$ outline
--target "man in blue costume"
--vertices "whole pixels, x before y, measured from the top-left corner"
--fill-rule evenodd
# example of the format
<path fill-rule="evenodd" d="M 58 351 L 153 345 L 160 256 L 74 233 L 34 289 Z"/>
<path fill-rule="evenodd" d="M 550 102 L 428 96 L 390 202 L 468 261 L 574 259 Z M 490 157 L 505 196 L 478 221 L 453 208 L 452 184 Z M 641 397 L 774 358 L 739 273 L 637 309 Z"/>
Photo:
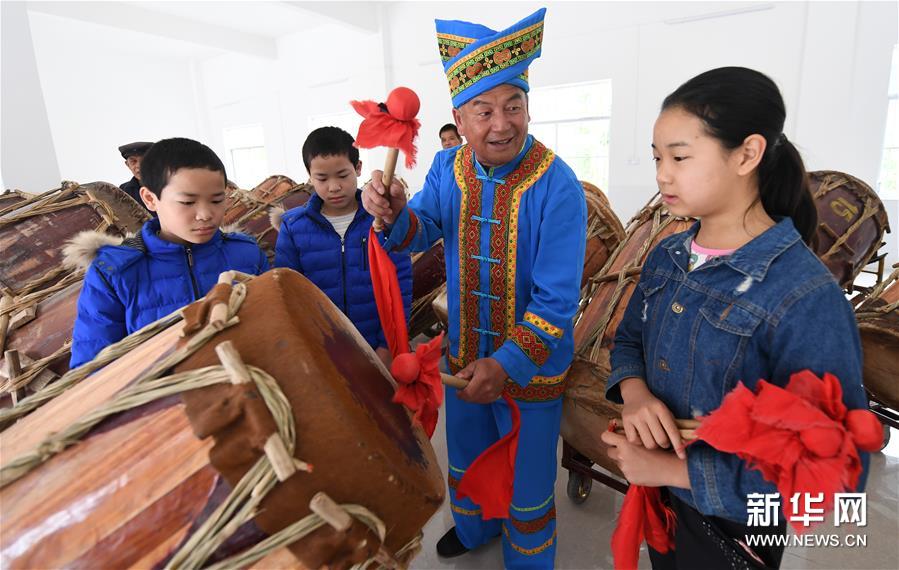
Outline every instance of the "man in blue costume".
<path fill-rule="evenodd" d="M 541 54 L 544 8 L 507 29 L 497 32 L 481 25 L 458 21 L 437 21 L 438 44 L 452 95 L 454 120 L 469 144 L 437 153 L 422 190 L 407 204 L 402 186 L 395 182 L 387 195 L 378 170 L 363 190 L 363 207 L 388 223 L 386 248 L 425 250 L 442 237 L 445 243 L 449 314 L 449 368 L 455 374 L 471 381 L 465 390 L 446 389 L 446 416 L 451 508 L 456 525 L 439 540 L 436 551 L 443 557 L 457 556 L 502 535 L 506 568 L 552 568 L 554 561 L 556 537 L 554 486 L 565 374 L 573 357 L 573 317 L 577 309 L 585 249 L 586 205 L 581 187 L 572 169 L 528 133 L 527 66 Z M 504 391 L 517 401 L 522 414 L 509 519 L 482 520 L 480 507 L 467 498 L 459 500 L 454 489 L 472 461 L 511 428 L 510 408 L 499 397 Z"/>

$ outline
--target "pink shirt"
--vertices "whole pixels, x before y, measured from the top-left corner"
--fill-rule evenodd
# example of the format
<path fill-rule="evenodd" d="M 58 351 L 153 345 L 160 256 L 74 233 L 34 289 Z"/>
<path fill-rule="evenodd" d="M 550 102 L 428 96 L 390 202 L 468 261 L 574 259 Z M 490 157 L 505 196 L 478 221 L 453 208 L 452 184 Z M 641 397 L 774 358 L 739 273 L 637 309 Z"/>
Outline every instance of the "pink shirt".
<path fill-rule="evenodd" d="M 727 256 L 733 253 L 736 249 L 716 249 L 701 247 L 694 239 L 691 243 L 691 250 L 689 266 L 689 271 L 694 270 L 711 259 Z"/>

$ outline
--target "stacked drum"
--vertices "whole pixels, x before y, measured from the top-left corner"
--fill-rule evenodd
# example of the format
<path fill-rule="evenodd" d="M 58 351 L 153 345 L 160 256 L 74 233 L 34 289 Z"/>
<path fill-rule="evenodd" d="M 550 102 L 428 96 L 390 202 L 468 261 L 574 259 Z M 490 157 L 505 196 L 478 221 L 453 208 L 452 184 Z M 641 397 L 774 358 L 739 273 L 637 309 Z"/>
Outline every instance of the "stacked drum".
<path fill-rule="evenodd" d="M 285 211 L 305 204 L 315 191 L 310 184 L 297 184 L 286 176 L 272 175 L 251 190 L 233 189 L 229 192 L 225 216 L 222 223 L 224 231 L 239 231 L 254 237 L 269 257 L 270 262 L 274 260 L 274 252 L 279 228 L 272 223 L 271 212 L 283 213 Z"/>
<path fill-rule="evenodd" d="M 0 211 L 0 248 L 4 253 L 0 261 L 0 353 L 4 358 L 0 365 L 0 392 L 18 397 L 39 388 L 68 370 L 71 336 L 83 274 L 83 269 L 69 267 L 64 263 L 63 246 L 79 233 L 94 231 L 119 240 L 127 234 L 137 232 L 148 216 L 145 210 L 118 188 L 103 181 L 82 185 L 66 181 L 61 187 L 37 196 L 15 193 L 4 194 Z"/>
<path fill-rule="evenodd" d="M 828 268 L 843 288 L 851 293 L 854 280 L 880 247 L 884 232 L 889 231 L 888 218 L 883 204 L 873 189 L 862 181 L 850 175 L 835 171 L 814 171 L 809 173 L 810 188 L 814 198 L 818 215 L 817 242 L 815 252 Z"/>
<path fill-rule="evenodd" d="M 591 464 L 595 463 L 612 473 L 621 476 L 614 462 L 607 457 L 605 445 L 598 438 L 607 427 L 609 419 L 620 416 L 620 407 L 605 400 L 605 385 L 610 373 L 609 355 L 615 332 L 640 275 L 640 270 L 650 250 L 667 236 L 686 230 L 694 220 L 672 217 L 664 208 L 658 193 L 626 226 L 626 237 L 611 254 L 600 270 L 590 277 L 582 297 L 582 305 L 576 320 L 574 335 L 576 356 L 566 380 L 561 433 L 566 445 L 563 451 L 563 466 L 570 470 L 568 492 L 570 497 L 577 502 L 585 500 L 589 492 L 593 476 L 616 488 L 623 488 L 623 484 L 605 474 L 591 469 Z"/>

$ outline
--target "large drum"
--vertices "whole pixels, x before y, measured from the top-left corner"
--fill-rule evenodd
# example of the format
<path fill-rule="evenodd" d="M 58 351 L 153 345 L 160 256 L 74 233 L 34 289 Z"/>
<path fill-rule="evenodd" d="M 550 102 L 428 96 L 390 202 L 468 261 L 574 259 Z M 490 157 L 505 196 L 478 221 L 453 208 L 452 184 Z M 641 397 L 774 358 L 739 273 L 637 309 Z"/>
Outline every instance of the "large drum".
<path fill-rule="evenodd" d="M 883 204 L 873 189 L 859 179 L 845 173 L 834 171 L 814 171 L 809 173 L 810 188 L 813 194 L 818 215 L 817 245 L 815 251 L 844 289 L 850 290 L 856 277 L 880 247 L 884 231 L 889 231 L 888 218 Z"/>
<path fill-rule="evenodd" d="M 61 188 L 18 203 L 15 208 L 0 216 L 0 251 L 5 252 L 0 259 L 0 293 L 10 296 L 24 295 L 49 287 L 70 272 L 62 263 L 62 248 L 64 243 L 82 231 L 93 230 L 120 236 L 138 231 L 148 216 L 145 210 L 119 188 L 105 182 L 96 182 L 82 185 L 66 181 Z"/>
<path fill-rule="evenodd" d="M 145 209 L 117 187 L 102 182 L 80 185 L 68 181 L 59 189 L 21 200 L 0 216 L 0 248 L 4 253 L 0 260 L 0 288 L 3 296 L 0 300 L 0 393 L 14 389 L 8 378 L 3 350 L 17 350 L 21 368 L 17 383 L 23 386 L 35 381 L 31 388 L 38 387 L 68 370 L 69 344 L 84 270 L 66 265 L 63 261 L 63 246 L 79 232 L 92 230 L 107 234 L 111 240 L 120 239 L 127 234 L 136 232 L 149 217 Z"/>
<path fill-rule="evenodd" d="M 376 556 L 407 563 L 416 550 L 422 527 L 443 503 L 445 485 L 430 441 L 404 408 L 391 402 L 394 386 L 388 372 L 350 322 L 309 280 L 288 269 L 276 269 L 243 285 L 220 284 L 205 299 L 186 308 L 184 326 L 170 326 L 53 399 L 0 434 L 3 522 L 0 548 L 5 568 L 123 567 L 199 567 L 216 562 L 218 568 L 294 566 L 343 568 Z M 318 491 L 327 494 L 357 521 L 348 531 L 337 531 L 310 514 L 310 501 Z M 71 438 L 78 441 L 59 453 L 73 423 L 91 414 L 104 419 Z M 52 456 L 46 461 L 14 471 L 15 459 L 39 448 Z M 155 379 L 180 360 L 170 376 Z"/>
<path fill-rule="evenodd" d="M 602 269 L 612 253 L 625 238 L 625 231 L 619 219 L 612 209 L 606 196 L 597 186 L 585 181 L 581 181 L 588 209 L 587 236 L 583 274 L 581 286 L 585 287 L 588 283 L 589 279 Z"/>
<path fill-rule="evenodd" d="M 566 379 L 561 432 L 563 439 L 591 460 L 612 472 L 620 475 L 618 468 L 606 455 L 604 444 L 598 439 L 611 418 L 620 415 L 620 407 L 605 401 L 605 386 L 611 371 L 609 357 L 615 332 L 640 275 L 640 270 L 649 252 L 667 236 L 686 230 L 692 225 L 693 220 L 673 217 L 664 208 L 658 193 L 627 225 L 626 238 L 615 250 L 600 272 L 590 279 L 591 285 L 582 303 L 574 331 L 576 357 Z"/>
<path fill-rule="evenodd" d="M 279 175 L 271 175 L 251 190 L 244 190 L 237 188 L 229 189 L 223 225 L 239 224 L 259 210 L 265 210 L 274 205 L 276 201 L 289 193 L 297 184 L 287 176 Z"/>
<path fill-rule="evenodd" d="M 229 193 L 229 204 L 222 224 L 229 230 L 242 232 L 255 237 L 260 246 L 269 255 L 269 260 L 273 262 L 278 229 L 273 224 L 269 216 L 274 209 L 282 212 L 305 204 L 314 192 L 310 184 L 297 184 L 286 176 L 275 175 L 269 177 L 250 191 L 236 190 Z"/>
<path fill-rule="evenodd" d="M 899 269 L 895 269 L 887 279 L 874 288 L 870 294 L 856 311 L 864 358 L 863 365 L 863 381 L 866 388 L 875 400 L 895 410 L 899 410 Z"/>

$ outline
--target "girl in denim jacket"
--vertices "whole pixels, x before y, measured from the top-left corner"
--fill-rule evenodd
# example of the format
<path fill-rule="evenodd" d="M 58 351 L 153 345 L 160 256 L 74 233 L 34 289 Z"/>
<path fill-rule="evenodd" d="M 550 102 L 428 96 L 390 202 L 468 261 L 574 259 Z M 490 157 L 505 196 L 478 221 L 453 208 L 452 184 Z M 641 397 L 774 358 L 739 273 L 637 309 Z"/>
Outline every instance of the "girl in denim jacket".
<path fill-rule="evenodd" d="M 653 568 L 779 567 L 784 546 L 746 548 L 736 543 L 749 534 L 786 534 L 782 511 L 770 527 L 747 527 L 749 494 L 775 494 L 777 488 L 735 455 L 720 452 L 699 441 L 685 448 L 673 419 L 703 416 L 715 410 L 739 381 L 752 390 L 761 378 L 784 387 L 793 373 L 806 369 L 834 374 L 842 383 L 844 401 L 849 409 L 868 407 L 861 381 L 861 349 L 854 315 L 838 284 L 808 246 L 815 237 L 817 217 L 801 156 L 782 132 L 786 108 L 777 86 L 765 75 L 747 68 L 729 67 L 708 71 L 688 81 L 666 98 L 654 128 L 652 146 L 659 190 L 671 214 L 700 219 L 690 230 L 667 238 L 649 254 L 616 336 L 606 397 L 623 405 L 624 436 L 604 433 L 609 452 L 631 484 L 665 487 L 678 520 L 674 551 L 664 555 L 649 549 Z M 867 474 L 868 454 L 861 454 L 865 470 L 860 488 Z"/>

